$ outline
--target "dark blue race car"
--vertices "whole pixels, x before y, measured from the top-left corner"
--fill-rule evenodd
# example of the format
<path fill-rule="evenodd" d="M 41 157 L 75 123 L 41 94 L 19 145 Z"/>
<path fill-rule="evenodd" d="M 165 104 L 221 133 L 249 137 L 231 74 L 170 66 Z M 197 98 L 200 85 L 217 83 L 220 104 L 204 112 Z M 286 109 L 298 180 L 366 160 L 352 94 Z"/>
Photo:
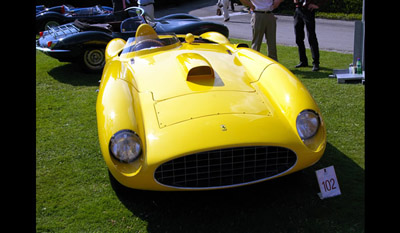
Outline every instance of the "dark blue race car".
<path fill-rule="evenodd" d="M 196 17 L 188 14 L 172 14 L 157 19 L 153 19 L 146 14 L 142 8 L 136 7 L 125 8 L 131 17 L 121 21 L 117 21 L 100 24 L 91 24 L 75 21 L 72 23 L 50 28 L 46 31 L 40 33 L 40 37 L 36 42 L 36 49 L 46 54 L 63 62 L 71 62 L 80 64 L 84 70 L 92 72 L 98 72 L 102 71 L 105 61 L 105 48 L 109 41 L 115 38 L 122 38 L 126 40 L 130 37 L 135 36 L 136 30 L 140 24 L 145 23 L 151 25 L 157 33 L 169 33 L 184 34 L 191 33 L 195 35 L 200 35 L 205 32 L 214 31 L 218 32 L 227 37 L 229 36 L 229 30 L 225 25 L 218 23 L 203 21 Z"/>
<path fill-rule="evenodd" d="M 70 5 L 64 5 L 47 8 L 43 5 L 37 5 L 36 8 L 36 28 L 37 32 L 42 31 L 48 28 L 75 21 L 76 19 L 90 22 L 95 23 L 99 23 L 114 20 L 113 8 L 104 6 L 96 5 L 96 6 L 80 8 L 76 8 Z"/>

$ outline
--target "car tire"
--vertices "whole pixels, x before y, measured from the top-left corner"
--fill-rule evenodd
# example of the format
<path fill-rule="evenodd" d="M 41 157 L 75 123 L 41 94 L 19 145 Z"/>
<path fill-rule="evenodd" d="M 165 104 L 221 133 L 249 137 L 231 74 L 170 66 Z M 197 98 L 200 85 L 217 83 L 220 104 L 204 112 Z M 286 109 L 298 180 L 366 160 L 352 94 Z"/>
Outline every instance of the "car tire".
<path fill-rule="evenodd" d="M 83 53 L 81 64 L 83 69 L 88 72 L 93 73 L 99 73 L 102 71 L 105 64 L 105 48 L 91 47 L 90 48 L 86 48 Z"/>

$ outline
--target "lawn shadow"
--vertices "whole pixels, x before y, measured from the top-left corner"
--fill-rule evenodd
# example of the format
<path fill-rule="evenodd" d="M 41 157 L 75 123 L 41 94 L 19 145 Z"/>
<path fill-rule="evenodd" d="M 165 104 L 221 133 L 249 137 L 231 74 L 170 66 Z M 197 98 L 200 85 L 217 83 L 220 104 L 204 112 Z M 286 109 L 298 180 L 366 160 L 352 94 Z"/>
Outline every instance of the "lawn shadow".
<path fill-rule="evenodd" d="M 48 72 L 49 75 L 60 82 L 70 84 L 74 86 L 98 86 L 100 82 L 98 82 L 101 78 L 101 73 L 96 74 L 86 73 L 81 69 L 78 65 L 70 63 L 66 63 L 66 64 L 58 66 L 52 69 Z"/>
<path fill-rule="evenodd" d="M 320 79 L 329 78 L 329 75 L 333 73 L 333 70 L 330 68 L 328 68 L 320 66 L 320 70 L 316 72 L 314 71 L 312 71 L 312 66 L 310 66 L 306 68 L 296 68 L 290 69 L 291 72 L 297 76 L 300 77 L 308 79 Z"/>
<path fill-rule="evenodd" d="M 302 171 L 276 179 L 244 187 L 213 191 L 183 192 L 158 192 L 134 190 L 125 188 L 115 182 L 111 182 L 119 200 L 136 216 L 148 222 L 147 232 L 322 232 L 364 232 L 364 170 L 336 148 L 328 143 L 326 151 L 321 160 L 315 165 Z M 319 169 L 334 164 L 342 195 L 321 201 L 317 195 L 319 189 L 316 178 L 315 171 Z"/>

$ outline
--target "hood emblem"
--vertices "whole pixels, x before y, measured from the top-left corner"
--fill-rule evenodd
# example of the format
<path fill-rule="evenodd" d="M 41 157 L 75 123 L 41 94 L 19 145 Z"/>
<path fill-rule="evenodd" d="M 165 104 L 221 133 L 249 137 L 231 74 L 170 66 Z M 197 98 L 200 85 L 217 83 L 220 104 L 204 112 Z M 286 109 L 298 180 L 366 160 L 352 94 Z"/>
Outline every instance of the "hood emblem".
<path fill-rule="evenodd" d="M 222 132 L 223 131 L 227 131 L 227 127 L 226 126 L 222 124 L 221 127 Z"/>

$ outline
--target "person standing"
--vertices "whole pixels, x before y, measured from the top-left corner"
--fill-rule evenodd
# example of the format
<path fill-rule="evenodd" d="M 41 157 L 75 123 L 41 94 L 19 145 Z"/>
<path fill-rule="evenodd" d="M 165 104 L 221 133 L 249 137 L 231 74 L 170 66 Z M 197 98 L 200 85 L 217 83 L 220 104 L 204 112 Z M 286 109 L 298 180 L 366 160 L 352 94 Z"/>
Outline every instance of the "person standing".
<path fill-rule="evenodd" d="M 321 6 L 326 3 L 327 0 L 293 0 L 296 7 L 294 17 L 294 26 L 296 42 L 298 49 L 300 63 L 294 67 L 296 68 L 303 67 L 308 67 L 308 60 L 306 55 L 306 51 L 304 41 L 305 37 L 304 26 L 306 26 L 308 41 L 310 45 L 313 62 L 313 66 L 312 71 L 319 71 L 320 67 L 319 68 L 320 60 L 319 47 L 317 38 L 315 30 L 315 11 Z"/>
<path fill-rule="evenodd" d="M 243 5 L 249 6 L 250 10 L 252 14 L 251 18 L 252 32 L 252 43 L 251 48 L 255 50 L 260 51 L 261 46 L 264 35 L 267 43 L 268 51 L 268 57 L 278 61 L 276 45 L 276 18 L 272 11 L 278 7 L 284 0 L 240 0 Z"/>
<path fill-rule="evenodd" d="M 230 3 L 232 12 L 236 11 L 235 10 L 234 5 L 235 4 L 233 0 L 231 0 Z"/>
<path fill-rule="evenodd" d="M 137 0 L 138 6 L 143 9 L 144 9 L 144 10 L 148 15 L 154 19 L 154 5 L 155 1 L 153 0 Z"/>
<path fill-rule="evenodd" d="M 218 9 L 217 10 L 217 15 L 221 15 L 221 8 L 223 13 L 224 18 L 224 22 L 226 22 L 230 20 L 229 11 L 228 9 L 229 5 L 229 0 L 218 0 L 217 5 Z"/>
<path fill-rule="evenodd" d="M 112 0 L 113 6 L 113 13 L 116 18 L 116 20 L 120 20 L 121 21 L 127 18 L 128 16 L 124 10 L 126 7 L 126 0 Z"/>

